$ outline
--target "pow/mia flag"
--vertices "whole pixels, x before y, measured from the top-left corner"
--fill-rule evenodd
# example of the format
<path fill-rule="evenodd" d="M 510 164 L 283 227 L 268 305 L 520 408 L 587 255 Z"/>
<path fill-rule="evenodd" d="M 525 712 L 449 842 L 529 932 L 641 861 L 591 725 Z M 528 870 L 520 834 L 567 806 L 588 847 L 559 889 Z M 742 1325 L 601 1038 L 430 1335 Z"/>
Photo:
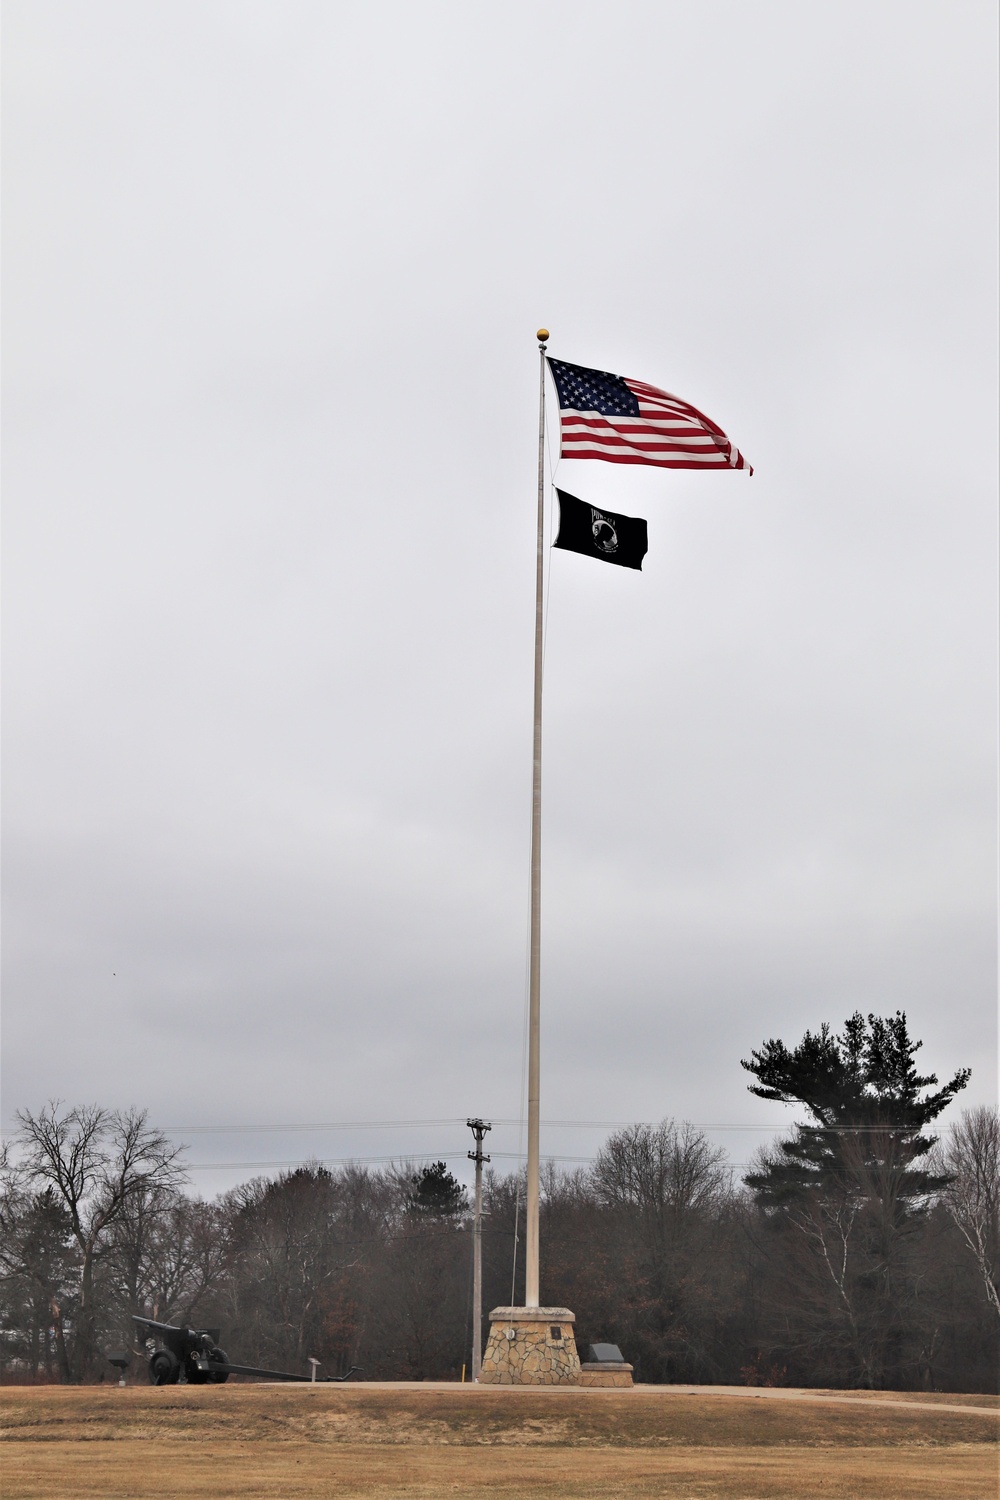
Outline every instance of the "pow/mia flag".
<path fill-rule="evenodd" d="M 559 532 L 553 545 L 625 567 L 641 570 L 643 558 L 648 550 L 647 523 L 644 519 L 625 516 L 592 506 L 557 488 L 560 511 Z"/>

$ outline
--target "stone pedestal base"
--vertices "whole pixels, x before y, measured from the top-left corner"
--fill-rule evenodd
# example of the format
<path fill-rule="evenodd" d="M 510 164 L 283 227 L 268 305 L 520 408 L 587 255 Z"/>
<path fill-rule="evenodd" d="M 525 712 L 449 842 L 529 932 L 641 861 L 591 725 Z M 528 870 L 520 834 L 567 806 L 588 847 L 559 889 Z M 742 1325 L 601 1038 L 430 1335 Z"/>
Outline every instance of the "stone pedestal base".
<path fill-rule="evenodd" d="M 491 1311 L 491 1330 L 483 1357 L 479 1380 L 481 1384 L 578 1385 L 580 1378 L 580 1366 L 573 1328 L 575 1317 L 568 1309 L 557 1307 L 497 1307 Z"/>
<path fill-rule="evenodd" d="M 607 1361 L 599 1363 L 582 1363 L 579 1385 L 584 1387 L 629 1388 L 633 1386 L 632 1372 L 634 1367 L 630 1364 Z"/>

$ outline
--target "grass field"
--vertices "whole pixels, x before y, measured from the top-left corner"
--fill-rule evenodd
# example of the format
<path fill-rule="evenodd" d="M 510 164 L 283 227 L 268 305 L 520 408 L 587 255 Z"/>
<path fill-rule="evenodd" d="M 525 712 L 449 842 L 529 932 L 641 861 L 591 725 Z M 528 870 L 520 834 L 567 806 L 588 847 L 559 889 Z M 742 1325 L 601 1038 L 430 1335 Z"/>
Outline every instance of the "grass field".
<path fill-rule="evenodd" d="M 135 1497 L 302 1500 L 443 1496 L 498 1500 L 520 1497 L 696 1497 L 700 1500 L 773 1500 L 817 1496 L 837 1500 L 993 1500 L 1000 1492 L 997 1461 L 1000 1403 L 993 1397 L 955 1397 L 641 1387 L 629 1392 L 429 1385 L 289 1386 L 232 1384 L 222 1387 L 0 1388 L 3 1494 L 6 1500 L 120 1500 Z"/>

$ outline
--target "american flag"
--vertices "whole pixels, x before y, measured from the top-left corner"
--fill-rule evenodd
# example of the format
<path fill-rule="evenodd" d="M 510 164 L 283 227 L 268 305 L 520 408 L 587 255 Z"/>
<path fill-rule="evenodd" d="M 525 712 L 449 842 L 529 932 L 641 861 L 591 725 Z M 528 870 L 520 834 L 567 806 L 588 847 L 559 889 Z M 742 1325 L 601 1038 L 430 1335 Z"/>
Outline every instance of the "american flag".
<path fill-rule="evenodd" d="M 618 463 L 647 464 L 686 469 L 726 468 L 754 470 L 716 424 L 688 403 L 647 383 L 551 359 L 549 363 L 558 392 L 561 415 L 561 457 L 598 459 Z"/>

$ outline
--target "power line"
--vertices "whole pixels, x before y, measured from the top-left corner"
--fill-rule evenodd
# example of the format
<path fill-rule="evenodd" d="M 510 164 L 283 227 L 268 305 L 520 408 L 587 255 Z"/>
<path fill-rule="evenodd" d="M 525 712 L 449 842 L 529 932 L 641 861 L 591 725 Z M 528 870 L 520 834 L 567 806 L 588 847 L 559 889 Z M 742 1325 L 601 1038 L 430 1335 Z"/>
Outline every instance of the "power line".
<path fill-rule="evenodd" d="M 322 1158 L 313 1157 L 274 1161 L 189 1162 L 183 1163 L 185 1170 L 193 1171 L 210 1170 L 287 1168 L 308 1165 L 326 1166 L 391 1164 L 396 1163 L 403 1167 L 424 1162 L 464 1159 L 469 1153 L 444 1151 L 434 1153 L 408 1154 L 401 1156 Z M 565 1162 L 590 1165 L 596 1159 L 592 1156 L 575 1156 L 543 1153 L 541 1160 L 545 1162 Z M 492 1157 L 506 1160 L 525 1161 L 525 1153 L 493 1152 Z M 745 1162 L 734 1162 L 727 1165 L 740 1168 L 752 1165 Z"/>
<path fill-rule="evenodd" d="M 239 1168 L 281 1168 L 312 1164 L 321 1165 L 368 1165 L 390 1163 L 399 1163 L 402 1167 L 423 1162 L 464 1159 L 469 1154 L 464 1151 L 441 1151 L 432 1153 L 407 1153 L 399 1155 L 330 1158 L 306 1157 L 277 1161 L 185 1162 L 184 1167 L 188 1170 L 209 1170 Z M 545 1159 L 585 1162 L 593 1161 L 591 1157 L 561 1157 L 552 1156 Z M 494 1156 L 515 1160 L 523 1160 L 523 1153 L 497 1152 Z"/>
<path fill-rule="evenodd" d="M 366 1129 L 414 1128 L 440 1126 L 465 1125 L 464 1118 L 423 1120 L 391 1120 L 270 1124 L 205 1124 L 169 1125 L 158 1127 L 166 1134 L 194 1133 L 263 1133 Z"/>
<path fill-rule="evenodd" d="M 165 1134 L 237 1134 L 252 1133 L 259 1134 L 351 1130 L 465 1126 L 465 1118 L 444 1119 L 352 1121 L 336 1122 L 261 1124 L 176 1124 L 159 1127 Z M 576 1120 L 548 1119 L 541 1122 L 544 1126 L 563 1128 L 627 1128 L 656 1122 L 636 1120 Z M 753 1124 L 745 1122 L 684 1122 L 700 1130 L 767 1131 L 787 1130 L 789 1123 Z M 493 1116 L 493 1124 L 501 1126 L 514 1126 L 522 1123 L 516 1118 L 506 1119 Z"/>

